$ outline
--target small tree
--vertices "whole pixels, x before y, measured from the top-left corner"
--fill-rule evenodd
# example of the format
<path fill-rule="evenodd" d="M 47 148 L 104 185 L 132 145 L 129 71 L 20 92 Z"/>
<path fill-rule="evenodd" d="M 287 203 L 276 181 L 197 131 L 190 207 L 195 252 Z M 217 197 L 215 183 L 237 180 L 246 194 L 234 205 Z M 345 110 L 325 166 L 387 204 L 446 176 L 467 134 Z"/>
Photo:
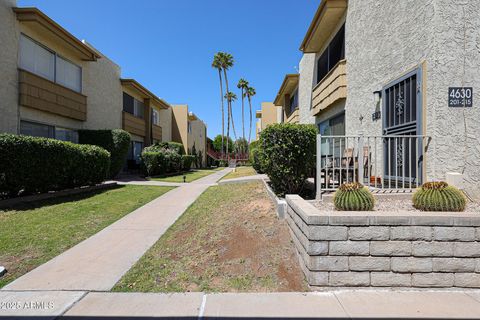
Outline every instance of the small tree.
<path fill-rule="evenodd" d="M 213 141 L 213 147 L 215 151 L 220 152 L 222 151 L 222 137 L 220 134 L 216 136 Z M 228 146 L 230 153 L 233 152 L 234 148 L 234 144 L 231 138 L 229 138 L 228 141 L 229 141 Z M 227 145 L 226 140 L 227 142 L 227 137 L 225 136 L 223 140 L 224 141 L 223 146 L 223 152 L 222 154 L 226 153 L 227 148 L 226 150 Z"/>
<path fill-rule="evenodd" d="M 246 152 L 248 147 L 248 143 L 246 139 L 244 138 L 240 138 L 235 141 L 235 152 L 240 153 L 244 153 Z"/>
<path fill-rule="evenodd" d="M 315 152 L 317 128 L 313 125 L 297 124 L 284 124 L 273 124 L 269 126 L 261 132 L 260 138 L 262 162 L 262 168 L 269 177 L 274 191 L 279 195 L 300 193 L 309 174 L 314 167 L 315 163 Z"/>

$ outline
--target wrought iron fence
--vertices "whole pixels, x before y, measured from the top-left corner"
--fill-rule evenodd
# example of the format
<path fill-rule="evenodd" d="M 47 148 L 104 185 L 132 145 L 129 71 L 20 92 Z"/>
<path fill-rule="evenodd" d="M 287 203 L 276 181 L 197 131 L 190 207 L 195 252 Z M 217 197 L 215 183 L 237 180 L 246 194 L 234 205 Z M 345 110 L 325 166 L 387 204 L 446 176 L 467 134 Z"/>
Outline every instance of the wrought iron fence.
<path fill-rule="evenodd" d="M 390 189 L 396 189 L 411 190 L 421 185 L 423 180 L 425 169 L 425 162 L 431 138 L 427 136 L 413 135 L 347 136 L 317 136 L 317 174 L 316 178 L 317 190 L 317 197 L 321 197 L 322 192 L 336 190 L 342 183 L 359 182 L 373 189 L 381 190 Z"/>

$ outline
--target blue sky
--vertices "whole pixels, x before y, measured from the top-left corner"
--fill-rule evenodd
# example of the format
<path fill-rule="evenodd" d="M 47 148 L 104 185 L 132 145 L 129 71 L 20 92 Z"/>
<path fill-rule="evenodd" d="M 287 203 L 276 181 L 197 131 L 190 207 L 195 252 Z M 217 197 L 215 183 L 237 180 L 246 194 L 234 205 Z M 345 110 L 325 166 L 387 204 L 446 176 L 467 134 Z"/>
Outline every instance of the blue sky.
<path fill-rule="evenodd" d="M 256 88 L 257 94 L 253 100 L 253 109 L 259 109 L 261 101 L 272 101 L 276 94 L 286 73 L 294 73 L 302 54 L 298 49 L 313 16 L 321 0 L 134 0 L 18 0 L 18 6 L 36 6 L 77 37 L 88 41 L 104 54 L 121 66 L 123 78 L 134 78 L 160 97 L 172 104 L 188 103 L 190 109 L 207 123 L 209 138 L 221 132 L 221 122 L 218 73 L 210 66 L 215 51 L 227 51 L 235 57 L 235 66 L 229 73 L 230 88 L 240 97 L 236 84 L 239 78 L 244 77 Z M 237 101 L 234 106 L 236 128 L 241 128 L 241 102 Z M 245 112 L 245 125 L 248 132 L 248 112 Z"/>

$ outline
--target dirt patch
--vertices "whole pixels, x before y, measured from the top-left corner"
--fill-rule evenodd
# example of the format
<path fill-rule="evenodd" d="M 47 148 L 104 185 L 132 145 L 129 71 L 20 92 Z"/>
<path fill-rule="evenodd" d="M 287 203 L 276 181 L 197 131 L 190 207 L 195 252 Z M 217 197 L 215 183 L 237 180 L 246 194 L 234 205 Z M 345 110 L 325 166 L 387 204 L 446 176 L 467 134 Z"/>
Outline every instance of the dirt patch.
<path fill-rule="evenodd" d="M 115 291 L 158 291 L 162 292 L 183 291 L 246 292 L 308 291 L 286 223 L 277 219 L 274 207 L 261 182 L 253 182 L 244 184 L 222 185 L 210 188 L 197 201 L 117 285 Z"/>

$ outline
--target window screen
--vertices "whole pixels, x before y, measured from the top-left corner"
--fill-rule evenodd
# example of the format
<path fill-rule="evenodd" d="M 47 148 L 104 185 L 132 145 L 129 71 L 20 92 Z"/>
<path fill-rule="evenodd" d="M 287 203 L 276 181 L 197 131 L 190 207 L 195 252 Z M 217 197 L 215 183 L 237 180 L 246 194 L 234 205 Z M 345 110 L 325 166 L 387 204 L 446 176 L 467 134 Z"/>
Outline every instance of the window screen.
<path fill-rule="evenodd" d="M 123 95 L 123 111 L 127 112 L 133 115 L 134 113 L 134 98 L 128 94 L 124 92 Z"/>
<path fill-rule="evenodd" d="M 81 92 L 82 86 L 81 81 L 82 83 L 82 69 L 78 66 L 58 56 L 57 55 L 56 64 L 56 82 L 66 87 L 78 92 Z"/>
<path fill-rule="evenodd" d="M 53 126 L 26 121 L 21 120 L 20 125 L 20 134 L 38 137 L 51 138 L 55 138 L 55 130 Z"/>
<path fill-rule="evenodd" d="M 51 81 L 55 81 L 55 54 L 40 45 L 29 38 L 21 34 L 20 40 L 19 51 L 19 64 L 20 68 L 38 75 L 47 79 Z"/>

